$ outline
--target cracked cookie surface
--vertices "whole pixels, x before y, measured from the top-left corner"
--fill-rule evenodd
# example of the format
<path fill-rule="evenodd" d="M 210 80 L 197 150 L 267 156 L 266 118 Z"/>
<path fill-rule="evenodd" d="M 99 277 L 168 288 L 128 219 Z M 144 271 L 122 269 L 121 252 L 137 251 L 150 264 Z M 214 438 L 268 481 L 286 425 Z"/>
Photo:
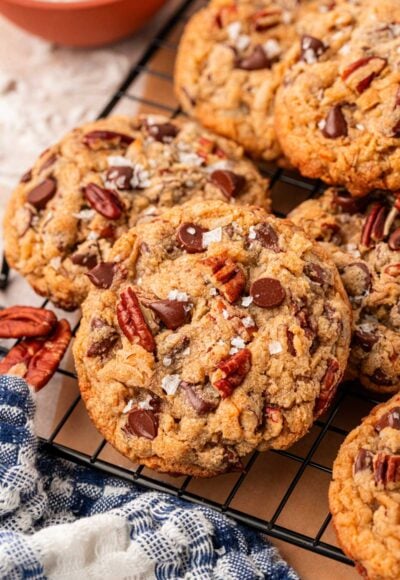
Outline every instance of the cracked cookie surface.
<path fill-rule="evenodd" d="M 234 206 L 220 202 L 199 202 L 178 207 L 133 228 L 117 242 L 110 257 L 112 263 L 100 266 L 94 280 L 96 285 L 83 305 L 83 318 L 74 346 L 74 353 L 82 396 L 92 420 L 106 439 L 131 460 L 159 470 L 201 476 L 210 476 L 240 467 L 242 458 L 254 449 L 285 448 L 305 434 L 315 420 L 328 406 L 347 363 L 351 326 L 350 307 L 336 268 L 322 249 L 289 221 L 279 220 L 257 207 Z"/>
<path fill-rule="evenodd" d="M 289 161 L 307 177 L 320 178 L 333 185 L 344 185 L 354 196 L 361 196 L 374 189 L 398 190 L 400 186 L 400 99 L 399 94 L 400 6 L 397 0 L 384 0 L 380 2 L 360 0 L 332 2 L 331 9 L 310 19 L 304 18 L 298 23 L 300 40 L 287 57 L 288 68 L 276 98 L 275 114 L 278 137 Z"/>
<path fill-rule="evenodd" d="M 355 562 L 359 573 L 370 580 L 397 580 L 400 576 L 400 526 L 399 521 L 400 499 L 400 396 L 396 395 L 386 403 L 377 406 L 361 424 L 348 435 L 341 447 L 333 468 L 333 480 L 330 486 L 329 499 L 334 525 L 342 548 Z"/>
<path fill-rule="evenodd" d="M 24 276 L 38 293 L 50 298 L 54 303 L 68 310 L 76 308 L 86 296 L 90 285 L 86 273 L 99 262 L 105 261 L 116 239 L 138 221 L 165 208 L 193 199 L 219 199 L 239 203 L 254 203 L 269 208 L 268 181 L 261 176 L 251 162 L 243 158 L 242 149 L 231 141 L 215 136 L 192 122 L 184 122 L 157 116 L 142 116 L 137 118 L 113 117 L 85 125 L 67 134 L 61 142 L 47 150 L 37 161 L 31 171 L 24 175 L 8 204 L 4 221 L 5 251 L 9 263 Z"/>
<path fill-rule="evenodd" d="M 359 379 L 368 389 L 383 393 L 392 393 L 400 390 L 400 212 L 400 203 L 397 197 L 377 192 L 362 198 L 352 198 L 344 189 L 330 188 L 320 198 L 306 201 L 293 211 L 289 216 L 297 225 L 301 225 L 308 235 L 322 244 L 337 265 L 353 308 L 353 337 L 348 369 L 350 377 Z"/>
<path fill-rule="evenodd" d="M 213 0 L 210 4 L 192 17 L 185 29 L 178 51 L 175 74 L 176 93 L 184 109 L 211 129 L 238 142 L 252 155 L 269 161 L 277 158 L 282 154 L 275 133 L 273 116 L 275 95 L 283 75 L 282 59 L 297 37 L 295 28 L 298 16 L 309 2 L 294 0 Z"/>

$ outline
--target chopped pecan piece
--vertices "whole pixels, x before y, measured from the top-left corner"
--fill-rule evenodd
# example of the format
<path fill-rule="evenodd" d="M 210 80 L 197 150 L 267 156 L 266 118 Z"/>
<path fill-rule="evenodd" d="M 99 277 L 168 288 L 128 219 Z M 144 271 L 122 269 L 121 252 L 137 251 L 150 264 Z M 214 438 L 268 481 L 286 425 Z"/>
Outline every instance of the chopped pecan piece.
<path fill-rule="evenodd" d="M 376 485 L 382 484 L 385 487 L 390 484 L 394 484 L 400 482 L 400 455 L 389 455 L 383 452 L 379 452 L 374 461 L 374 476 Z"/>
<path fill-rule="evenodd" d="M 138 338 L 138 343 L 149 352 L 153 352 L 156 347 L 154 338 L 148 327 L 142 312 L 136 295 L 132 288 L 128 287 L 120 293 L 120 300 L 117 306 L 117 319 L 122 331 L 131 343 L 135 342 Z"/>
<path fill-rule="evenodd" d="M 46 309 L 26 306 L 14 306 L 5 309 L 0 312 L 0 337 L 5 338 L 12 338 L 33 337 L 46 336 L 54 327 L 57 321 L 55 314 L 51 311 Z"/>
<path fill-rule="evenodd" d="M 128 135 L 112 131 L 106 130 L 94 130 L 84 135 L 83 139 L 83 143 L 90 148 L 96 150 L 106 148 L 111 148 L 117 145 L 122 146 L 127 146 L 131 144 L 134 138 Z"/>
<path fill-rule="evenodd" d="M 222 256 L 213 256 L 203 260 L 203 264 L 210 268 L 213 274 L 213 279 L 215 284 L 221 293 L 230 303 L 234 303 L 241 295 L 245 287 L 246 281 L 245 275 L 240 267 L 228 257 Z"/>
<path fill-rule="evenodd" d="M 361 234 L 361 244 L 369 248 L 372 240 L 376 241 L 380 241 L 383 237 L 383 233 L 384 225 L 386 217 L 386 211 L 385 207 L 381 204 L 377 202 L 373 204 L 365 220 Z"/>
<path fill-rule="evenodd" d="M 223 398 L 230 396 L 233 392 L 244 380 L 251 367 L 251 354 L 250 350 L 245 348 L 241 350 L 237 353 L 223 360 L 219 363 L 217 368 L 222 372 L 223 376 L 222 378 L 213 383 L 213 386 L 219 390 Z"/>
<path fill-rule="evenodd" d="M 14 347 L 0 363 L 0 373 L 4 373 L 13 374 L 25 378 L 28 384 L 38 390 L 45 386 L 56 370 L 59 363 L 67 348 L 71 338 L 71 330 L 69 324 L 66 320 L 60 320 L 51 335 L 45 339 L 28 339 L 22 341 Z"/>
<path fill-rule="evenodd" d="M 342 73 L 342 79 L 348 82 L 351 88 L 355 90 L 360 94 L 364 92 L 371 84 L 374 79 L 380 74 L 387 64 L 387 60 L 383 58 L 374 56 L 368 56 L 360 59 L 350 64 Z"/>
<path fill-rule="evenodd" d="M 341 373 L 338 373 L 339 367 L 338 361 L 332 358 L 328 363 L 327 369 L 323 378 L 320 393 L 315 403 L 314 410 L 314 417 L 317 418 L 326 411 L 330 403 L 336 392 L 337 385 L 341 378 Z"/>

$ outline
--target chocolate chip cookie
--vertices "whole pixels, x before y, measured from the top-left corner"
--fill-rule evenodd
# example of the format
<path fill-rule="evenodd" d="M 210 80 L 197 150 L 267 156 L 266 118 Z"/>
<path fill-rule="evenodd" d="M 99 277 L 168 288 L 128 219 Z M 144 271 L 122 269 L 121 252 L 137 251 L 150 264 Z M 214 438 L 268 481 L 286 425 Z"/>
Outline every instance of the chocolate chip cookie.
<path fill-rule="evenodd" d="M 362 424 L 351 432 L 343 443 L 333 467 L 333 481 L 330 487 L 329 498 L 333 521 L 340 542 L 345 552 L 355 561 L 358 571 L 370 580 L 397 580 L 400 576 L 400 525 L 399 521 L 400 501 L 400 396 L 396 395 L 386 403 L 375 408 Z"/>
<path fill-rule="evenodd" d="M 331 2 L 331 8 L 313 18 L 304 18 L 297 24 L 301 38 L 287 57 L 291 65 L 285 76 L 276 98 L 276 129 L 285 155 L 305 176 L 322 179 L 330 184 L 346 186 L 353 195 L 361 196 L 376 188 L 386 189 L 394 191 L 400 188 L 400 71 L 399 67 L 400 35 L 400 3 L 396 0 L 384 0 L 377 2 L 369 0 L 347 1 Z"/>
<path fill-rule="evenodd" d="M 319 199 L 305 201 L 289 215 L 297 225 L 301 225 L 312 238 L 321 242 L 332 257 L 338 268 L 353 308 L 354 322 L 352 346 L 348 369 L 350 376 L 357 378 L 369 389 L 384 393 L 392 393 L 400 390 L 400 200 L 378 191 L 363 198 L 353 198 L 344 190 L 332 187 Z"/>
<path fill-rule="evenodd" d="M 68 310 L 76 308 L 86 296 L 90 283 L 86 274 L 99 262 L 105 261 L 116 239 L 140 219 L 146 219 L 161 209 L 179 204 L 191 199 L 221 199 L 239 203 L 255 203 L 268 208 L 268 183 L 248 160 L 243 158 L 242 149 L 232 142 L 209 133 L 194 123 L 152 116 L 142 116 L 137 118 L 114 117 L 88 124 L 69 133 L 62 141 L 45 152 L 30 171 L 23 176 L 8 205 L 4 225 L 6 255 L 10 265 L 23 274 L 38 293 L 49 298 L 56 304 Z"/>
<path fill-rule="evenodd" d="M 184 204 L 133 228 L 116 243 L 107 263 L 100 264 L 92 272 L 93 288 L 83 305 L 83 319 L 73 348 L 82 396 L 92 420 L 106 439 L 131 460 L 159 470 L 201 476 L 210 476 L 240 467 L 242 457 L 255 449 L 286 448 L 307 432 L 313 422 L 328 406 L 347 363 L 351 326 L 350 307 L 337 270 L 326 253 L 289 221 L 279 220 L 259 208 L 210 201 Z"/>
<path fill-rule="evenodd" d="M 213 0 L 208 6 L 193 16 L 187 25 L 181 41 L 176 62 L 175 79 L 176 92 L 184 110 L 198 119 L 203 124 L 216 132 L 235 140 L 254 156 L 268 160 L 279 158 L 281 152 L 276 136 L 273 119 L 275 94 L 283 75 L 282 58 L 297 38 L 295 27 L 297 18 L 308 1 L 288 0 Z"/>

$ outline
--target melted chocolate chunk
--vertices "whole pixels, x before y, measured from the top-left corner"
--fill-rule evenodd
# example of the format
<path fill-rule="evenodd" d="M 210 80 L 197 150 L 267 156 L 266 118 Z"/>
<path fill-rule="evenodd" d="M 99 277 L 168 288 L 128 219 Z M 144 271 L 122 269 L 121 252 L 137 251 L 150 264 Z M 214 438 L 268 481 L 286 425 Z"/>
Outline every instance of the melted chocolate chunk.
<path fill-rule="evenodd" d="M 335 139 L 343 136 L 347 136 L 348 132 L 347 122 L 343 113 L 340 105 L 334 105 L 329 111 L 326 117 L 325 121 L 325 125 L 322 130 L 322 134 L 327 138 L 331 139 Z"/>
<path fill-rule="evenodd" d="M 190 314 L 190 308 L 187 301 L 169 300 L 159 300 L 149 303 L 149 307 L 155 312 L 168 329 L 174 330 L 186 323 L 188 321 Z"/>
<path fill-rule="evenodd" d="M 165 123 L 161 124 L 156 124 L 148 125 L 148 131 L 151 136 L 156 140 L 163 143 L 169 143 L 178 135 L 179 131 L 178 127 L 171 123 Z"/>
<path fill-rule="evenodd" d="M 98 260 L 96 255 L 94 254 L 76 253 L 72 255 L 71 256 L 71 260 L 73 264 L 86 267 L 90 269 L 94 268 L 97 264 Z"/>
<path fill-rule="evenodd" d="M 111 327 L 109 327 L 110 331 L 106 336 L 91 344 L 87 351 L 87 356 L 90 357 L 101 356 L 109 353 L 111 349 L 115 346 L 119 338 L 118 333 Z"/>
<path fill-rule="evenodd" d="M 256 45 L 251 53 L 247 56 L 236 59 L 235 63 L 235 67 L 241 69 L 250 71 L 263 69 L 270 68 L 272 62 L 267 56 L 262 46 L 260 45 Z"/>
<path fill-rule="evenodd" d="M 131 182 L 133 175 L 133 169 L 128 166 L 111 166 L 106 173 L 106 179 L 107 183 L 114 185 L 117 189 L 122 190 L 132 190 L 133 188 Z"/>
<path fill-rule="evenodd" d="M 219 398 L 211 399 L 213 400 L 204 398 L 204 394 L 202 386 L 188 383 L 183 380 L 180 384 L 181 389 L 184 390 L 186 396 L 188 401 L 191 405 L 196 411 L 199 415 L 203 415 L 212 411 L 215 410 L 219 403 Z"/>
<path fill-rule="evenodd" d="M 262 308 L 273 308 L 279 306 L 285 300 L 286 292 L 280 282 L 275 279 L 266 277 L 259 279 L 252 284 L 250 290 L 250 294 L 253 298 L 254 304 Z"/>
<path fill-rule="evenodd" d="M 30 191 L 27 196 L 27 201 L 32 205 L 38 209 L 44 209 L 49 201 L 53 198 L 57 190 L 57 181 L 53 178 L 47 178 L 31 190 Z"/>
<path fill-rule="evenodd" d="M 210 178 L 211 182 L 219 188 L 228 200 L 240 194 L 244 188 L 246 184 L 246 180 L 244 176 L 240 175 L 228 170 L 217 170 L 212 172 Z"/>
<path fill-rule="evenodd" d="M 158 430 L 158 419 L 154 412 L 150 410 L 138 409 L 133 409 L 128 416 L 127 430 L 137 436 L 152 440 L 157 436 Z"/>
<path fill-rule="evenodd" d="M 367 332 L 357 328 L 354 332 L 352 341 L 353 345 L 360 346 L 364 352 L 370 352 L 375 344 L 378 340 L 377 336 L 371 332 Z"/>
<path fill-rule="evenodd" d="M 116 264 L 112 262 L 101 262 L 86 274 L 94 285 L 99 288 L 104 289 L 108 289 L 112 284 L 114 276 Z"/>
<path fill-rule="evenodd" d="M 203 235 L 207 230 L 199 226 L 192 223 L 184 223 L 178 228 L 177 233 L 177 240 L 180 246 L 184 249 L 189 253 L 199 253 L 205 251 L 205 248 L 203 244 Z"/>
<path fill-rule="evenodd" d="M 256 232 L 256 238 L 264 248 L 271 250 L 276 253 L 278 253 L 281 251 L 279 245 L 279 237 L 275 229 L 268 223 L 262 223 L 257 227 Z"/>
<path fill-rule="evenodd" d="M 307 263 L 304 268 L 304 272 L 307 277 L 313 282 L 317 284 L 323 286 L 321 285 L 329 284 L 330 280 L 329 272 L 328 272 L 319 265 L 314 263 Z"/>

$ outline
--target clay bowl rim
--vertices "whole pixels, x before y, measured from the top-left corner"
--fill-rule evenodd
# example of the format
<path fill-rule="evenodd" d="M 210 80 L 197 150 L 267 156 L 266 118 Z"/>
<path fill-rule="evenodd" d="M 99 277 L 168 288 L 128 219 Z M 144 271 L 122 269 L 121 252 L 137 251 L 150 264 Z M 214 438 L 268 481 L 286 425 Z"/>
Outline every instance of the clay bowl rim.
<path fill-rule="evenodd" d="M 23 7 L 61 11 L 68 9 L 71 10 L 79 10 L 99 7 L 102 6 L 117 4 L 126 1 L 124 0 L 69 0 L 60 2 L 48 0 L 1 0 L 2 2 Z"/>

